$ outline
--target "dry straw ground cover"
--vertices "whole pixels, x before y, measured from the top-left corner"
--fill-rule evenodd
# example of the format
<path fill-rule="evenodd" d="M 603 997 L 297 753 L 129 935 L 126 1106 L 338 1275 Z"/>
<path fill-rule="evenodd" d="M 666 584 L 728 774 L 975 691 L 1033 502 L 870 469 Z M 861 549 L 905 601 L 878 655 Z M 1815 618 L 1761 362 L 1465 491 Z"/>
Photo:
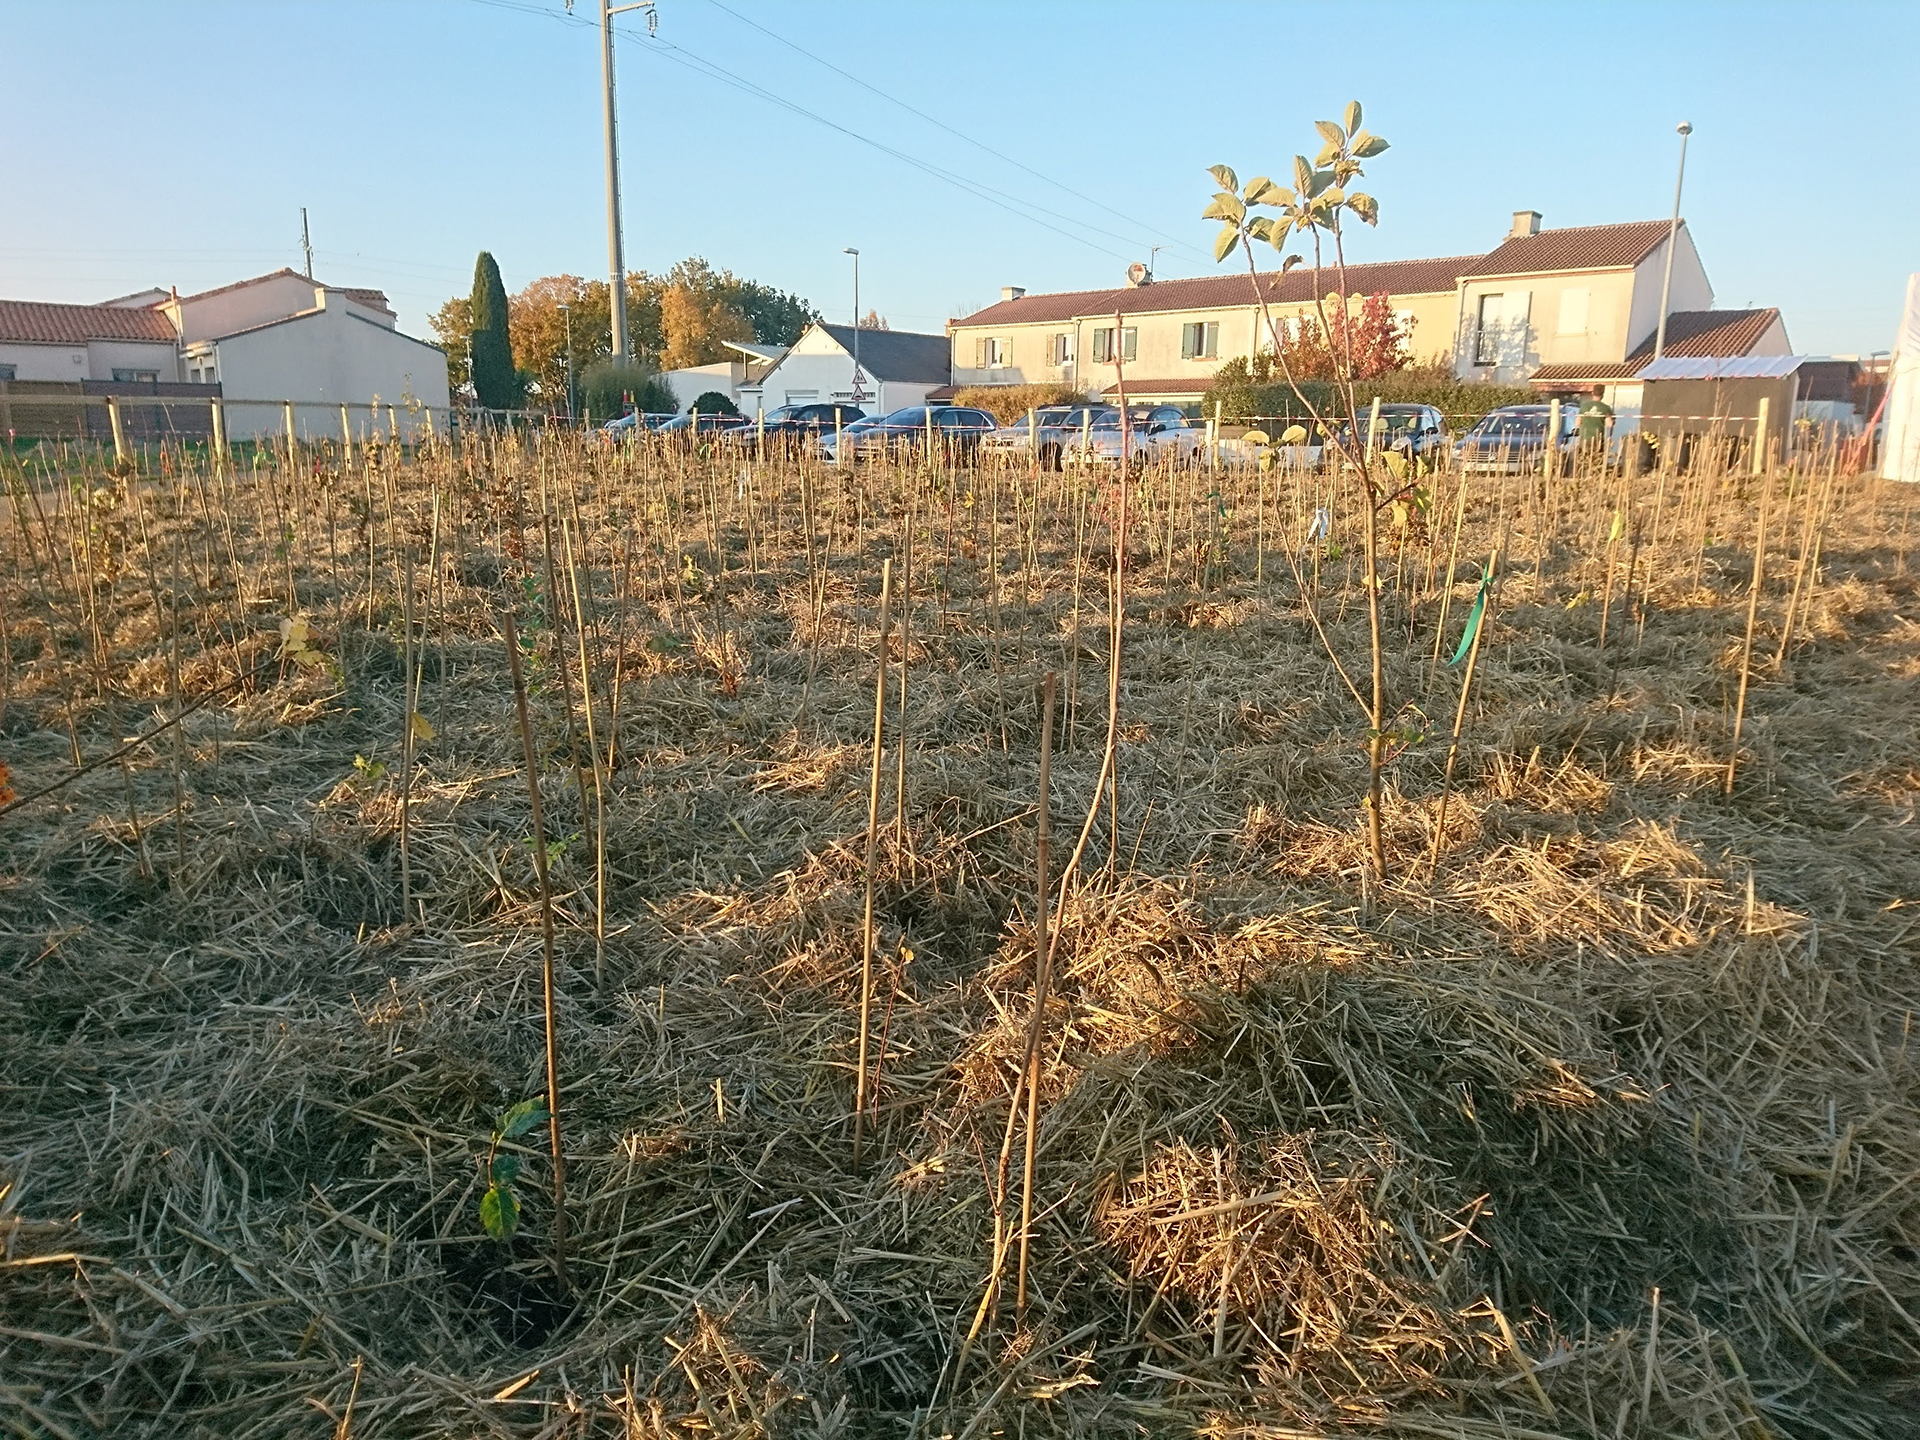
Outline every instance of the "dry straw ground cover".
<path fill-rule="evenodd" d="M 128 476 L 71 453 L 12 472 L 0 568 L 0 749 L 17 803 L 0 813 L 0 1427 L 21 1435 L 936 1435 L 1885 1436 L 1920 1432 L 1920 1128 L 1914 1048 L 1918 626 L 1904 496 L 1811 453 L 1775 473 L 1462 479 L 1444 472 L 1382 527 L 1391 735 L 1384 877 L 1369 873 L 1366 733 L 1328 655 L 1366 665 L 1354 487 L 1332 476 L 1147 472 L 1131 486 L 1114 814 L 1101 813 L 1062 892 L 1103 761 L 1116 487 L 1074 475 L 601 449 L 524 435 L 405 456 L 382 446 L 226 471 L 169 451 Z M 557 1275 L 551 1158 L 540 1130 L 513 1141 L 522 1228 L 502 1244 L 478 1220 L 490 1131 L 508 1105 L 546 1094 L 540 882 L 503 621 L 519 636 L 550 881 L 567 1236 Z M 1059 682 L 1050 772 L 1056 945 L 1042 1026 L 1033 1026 L 1041 681 Z M 1461 666 L 1446 664 L 1491 551 L 1504 552 L 1435 845 Z M 1025 1310 L 1014 1288 L 1025 1106 L 1010 1107 L 1034 1036 L 1039 1080 Z M 882 764 L 871 763 L 882 561 L 894 572 Z M 863 1155 L 853 1156 L 863 961 L 870 980 Z M 879 775 L 870 949 L 865 923 L 870 781 Z M 1760 509 L 1767 560 L 1747 627 Z"/>

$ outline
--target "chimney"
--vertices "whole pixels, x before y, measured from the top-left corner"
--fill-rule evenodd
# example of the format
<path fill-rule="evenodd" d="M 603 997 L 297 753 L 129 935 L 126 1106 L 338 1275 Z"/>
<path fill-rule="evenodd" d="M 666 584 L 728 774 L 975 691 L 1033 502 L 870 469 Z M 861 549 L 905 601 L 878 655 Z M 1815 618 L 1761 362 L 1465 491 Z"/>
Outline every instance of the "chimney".
<path fill-rule="evenodd" d="M 1011 301 L 1024 297 L 1026 291 L 1024 287 L 1014 286 L 1004 286 L 1001 290 L 1002 301 Z"/>
<path fill-rule="evenodd" d="M 1536 235 L 1540 232 L 1542 216 L 1540 212 L 1531 210 L 1522 210 L 1513 212 L 1511 229 L 1507 238 L 1520 238 Z"/>

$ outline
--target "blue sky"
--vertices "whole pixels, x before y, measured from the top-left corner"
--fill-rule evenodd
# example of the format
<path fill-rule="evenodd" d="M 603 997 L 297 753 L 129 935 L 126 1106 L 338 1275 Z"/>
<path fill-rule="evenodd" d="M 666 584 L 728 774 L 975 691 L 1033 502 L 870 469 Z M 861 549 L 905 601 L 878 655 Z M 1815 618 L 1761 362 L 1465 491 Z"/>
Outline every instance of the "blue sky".
<path fill-rule="evenodd" d="M 849 244 L 861 248 L 861 297 L 900 328 L 933 330 L 1016 283 L 1034 290 L 1106 286 L 1157 243 L 1160 276 L 1209 273 L 1206 165 L 1280 174 L 1350 97 L 1393 146 L 1369 170 L 1382 224 L 1353 241 L 1358 260 L 1480 252 L 1497 242 L 1515 208 L 1541 209 L 1549 226 L 1665 217 L 1671 205 L 1679 119 L 1693 122 L 1684 207 L 1721 305 L 1779 304 L 1798 351 L 1865 354 L 1890 344 L 1906 274 L 1920 268 L 1920 88 L 1911 81 L 1920 6 L 1673 3 L 1659 5 L 1159 3 L 661 0 L 658 39 L 628 15 L 618 45 L 627 264 L 658 270 L 689 254 L 803 295 L 833 317 L 851 311 Z M 604 274 L 607 252 L 595 1 L 473 0 L 205 0 L 192 4 L 0 2 L 0 68 L 8 98 L 0 164 L 0 297 L 93 300 L 157 284 L 197 290 L 299 261 L 299 208 L 310 208 L 317 273 L 333 283 L 382 286 L 415 332 L 444 297 L 468 289 L 475 252 L 492 249 L 511 289 L 545 273 Z"/>

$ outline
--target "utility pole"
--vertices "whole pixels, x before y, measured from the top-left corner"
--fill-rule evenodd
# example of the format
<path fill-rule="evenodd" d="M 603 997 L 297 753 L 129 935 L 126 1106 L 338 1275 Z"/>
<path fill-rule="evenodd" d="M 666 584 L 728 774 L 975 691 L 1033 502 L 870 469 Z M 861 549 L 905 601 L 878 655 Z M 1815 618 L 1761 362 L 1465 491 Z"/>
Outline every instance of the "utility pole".
<path fill-rule="evenodd" d="M 653 0 L 617 5 L 601 0 L 603 96 L 606 160 L 609 245 L 611 358 L 617 365 L 629 359 L 625 304 L 624 263 L 622 245 L 612 19 L 617 15 L 636 10 L 646 11 L 650 34 L 657 23 Z"/>
<path fill-rule="evenodd" d="M 853 257 L 853 320 L 854 324 L 853 347 L 853 376 L 851 400 L 855 406 L 861 406 L 863 401 L 860 362 L 860 342 L 861 316 L 859 308 L 858 272 L 859 249 L 845 246 L 842 252 Z"/>
<path fill-rule="evenodd" d="M 1666 253 L 1659 314 L 1654 345 L 1653 359 L 1657 361 L 1662 357 L 1666 330 L 1670 290 L 1680 214 L 1687 141 L 1692 129 L 1690 122 L 1682 121 L 1676 129 L 1681 138 L 1680 154 L 1674 204 Z"/>
<path fill-rule="evenodd" d="M 305 260 L 305 274 L 310 281 L 313 277 L 313 257 L 308 224 L 308 210 L 304 205 L 301 209 L 302 223 L 302 244 Z"/>

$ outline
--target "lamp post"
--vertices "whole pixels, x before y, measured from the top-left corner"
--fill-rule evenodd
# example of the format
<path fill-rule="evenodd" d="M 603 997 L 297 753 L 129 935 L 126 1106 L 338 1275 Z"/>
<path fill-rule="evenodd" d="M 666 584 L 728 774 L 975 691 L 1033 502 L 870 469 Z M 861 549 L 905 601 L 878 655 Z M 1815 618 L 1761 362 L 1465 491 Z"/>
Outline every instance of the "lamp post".
<path fill-rule="evenodd" d="M 1693 128 L 1689 122 L 1682 121 L 1676 128 L 1681 140 L 1675 196 L 1665 260 L 1659 315 L 1657 323 L 1653 357 L 1657 361 L 1663 356 L 1670 291 L 1680 212 L 1687 142 Z"/>
<path fill-rule="evenodd" d="M 561 302 L 558 307 L 563 315 L 566 332 L 565 364 L 567 405 L 567 417 L 570 429 L 574 422 L 573 354 L 571 344 L 570 305 Z"/>
<path fill-rule="evenodd" d="M 863 402 L 860 362 L 860 336 L 861 320 L 859 308 L 858 271 L 859 249 L 845 246 L 842 251 L 853 258 L 853 322 L 854 328 L 853 351 L 853 377 L 851 400 L 855 406 L 861 406 Z"/>

